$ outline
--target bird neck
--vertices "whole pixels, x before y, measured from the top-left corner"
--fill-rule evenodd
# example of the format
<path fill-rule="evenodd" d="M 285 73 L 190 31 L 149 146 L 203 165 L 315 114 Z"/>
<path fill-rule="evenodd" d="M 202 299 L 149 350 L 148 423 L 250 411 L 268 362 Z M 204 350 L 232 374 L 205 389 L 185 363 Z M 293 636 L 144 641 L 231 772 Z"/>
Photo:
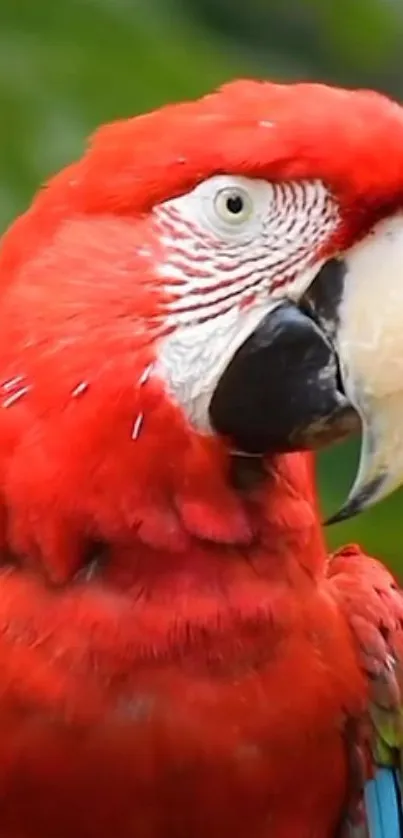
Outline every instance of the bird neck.
<path fill-rule="evenodd" d="M 154 592 L 167 586 L 171 596 L 176 588 L 182 598 L 183 589 L 199 593 L 205 587 L 215 586 L 222 589 L 246 584 L 257 575 L 263 584 L 286 581 L 287 585 L 310 584 L 322 574 L 326 559 L 326 552 L 314 485 L 313 458 L 307 454 L 285 455 L 266 460 L 233 459 L 221 452 L 220 469 L 215 449 L 214 466 L 209 469 L 199 454 L 198 468 L 189 469 L 185 476 L 178 467 L 175 484 L 167 492 L 160 481 L 156 493 L 149 484 L 148 505 L 143 506 L 138 527 L 134 536 L 108 546 L 108 551 L 113 560 L 106 562 L 104 572 L 111 584 L 127 589 L 132 586 Z"/>
<path fill-rule="evenodd" d="M 2 413 L 4 449 L 0 448 L 0 460 L 14 479 L 4 487 L 8 511 L 4 545 L 23 563 L 38 567 L 51 581 L 61 585 L 87 570 L 108 573 L 111 582 L 134 577 L 142 563 L 150 576 L 152 566 L 158 576 L 163 566 L 173 575 L 175 567 L 189 566 L 199 555 L 201 564 L 237 562 L 241 555 L 258 564 L 263 575 L 286 574 L 285 565 L 304 567 L 311 577 L 320 572 L 326 558 L 314 487 L 313 459 L 310 454 L 288 454 L 262 460 L 232 457 L 226 445 L 219 438 L 194 432 L 185 418 L 159 390 L 147 389 L 147 400 L 140 403 L 132 385 L 133 375 L 130 369 L 128 388 L 124 389 L 121 376 L 114 375 L 110 388 L 90 385 L 83 394 L 69 400 L 61 412 L 58 388 L 68 388 L 55 377 L 55 385 L 42 393 L 38 383 L 27 396 L 32 412 L 23 414 L 23 398 L 11 407 L 24 423 L 28 417 L 31 424 L 25 431 L 26 446 L 17 445 L 22 431 L 11 411 Z M 41 435 L 31 433 L 36 409 L 41 420 Z M 55 401 L 44 415 L 44 398 Z M 105 555 L 115 559 L 105 562 Z"/>

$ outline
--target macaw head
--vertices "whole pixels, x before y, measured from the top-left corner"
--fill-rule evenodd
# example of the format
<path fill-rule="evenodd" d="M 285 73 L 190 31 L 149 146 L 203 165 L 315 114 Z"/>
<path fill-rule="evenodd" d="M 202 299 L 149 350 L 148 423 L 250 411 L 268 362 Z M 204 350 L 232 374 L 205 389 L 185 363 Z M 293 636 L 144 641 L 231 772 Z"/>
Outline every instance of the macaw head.
<path fill-rule="evenodd" d="M 203 537 L 226 541 L 222 510 L 226 510 L 231 537 L 250 538 L 249 528 L 222 478 L 209 467 L 212 457 L 224 475 L 229 454 L 258 459 L 267 454 L 316 447 L 362 426 L 362 454 L 357 480 L 343 514 L 357 511 L 396 487 L 403 479 L 403 426 L 400 420 L 403 354 L 403 170 L 403 109 L 375 92 L 342 90 L 314 84 L 281 85 L 241 80 L 205 97 L 101 128 L 81 160 L 56 176 L 5 236 L 0 257 L 0 368 L 1 372 L 0 451 L 5 524 L 18 551 L 73 555 L 74 537 L 127 539 L 133 530 L 146 542 L 179 545 L 184 534 L 177 519 Z M 206 488 L 219 499 L 217 517 L 202 502 Z M 159 503 L 163 493 L 170 505 Z"/>

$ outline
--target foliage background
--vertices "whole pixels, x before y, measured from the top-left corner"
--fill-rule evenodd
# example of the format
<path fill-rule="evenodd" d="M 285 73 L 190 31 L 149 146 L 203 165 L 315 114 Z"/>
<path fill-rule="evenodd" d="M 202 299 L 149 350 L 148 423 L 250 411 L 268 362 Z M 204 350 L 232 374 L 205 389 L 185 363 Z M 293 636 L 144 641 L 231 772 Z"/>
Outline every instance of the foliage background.
<path fill-rule="evenodd" d="M 403 99 L 403 0 L 247 0 L 142 0 L 0 0 L 0 230 L 27 205 L 34 191 L 47 176 L 81 153 L 86 136 L 101 122 L 146 110 L 165 102 L 198 95 L 231 78 L 246 75 L 282 80 L 315 79 L 354 86 L 371 86 Z M 358 540 L 403 573 L 403 491 L 350 523 L 333 527 L 328 533 L 331 547 L 348 540 Z M 325 513 L 337 509 L 353 478 L 357 456 L 357 443 L 349 443 L 323 455 L 319 464 L 320 486 Z"/>

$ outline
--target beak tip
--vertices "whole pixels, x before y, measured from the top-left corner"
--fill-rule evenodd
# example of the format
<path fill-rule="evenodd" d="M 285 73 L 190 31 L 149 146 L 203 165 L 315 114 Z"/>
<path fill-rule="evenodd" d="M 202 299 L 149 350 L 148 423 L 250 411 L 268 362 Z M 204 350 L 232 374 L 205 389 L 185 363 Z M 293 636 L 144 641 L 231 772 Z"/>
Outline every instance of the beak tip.
<path fill-rule="evenodd" d="M 384 482 L 386 475 L 382 472 L 374 477 L 367 483 L 352 489 L 349 497 L 346 502 L 339 511 L 325 520 L 324 525 L 329 526 L 345 521 L 350 518 L 355 516 L 369 507 L 374 503 L 378 496 L 379 490 Z"/>
<path fill-rule="evenodd" d="M 347 501 L 346 503 L 339 511 L 332 515 L 324 521 L 324 526 L 331 526 L 335 524 L 341 523 L 345 521 L 359 513 L 361 509 L 357 501 L 353 499 L 352 501 Z"/>

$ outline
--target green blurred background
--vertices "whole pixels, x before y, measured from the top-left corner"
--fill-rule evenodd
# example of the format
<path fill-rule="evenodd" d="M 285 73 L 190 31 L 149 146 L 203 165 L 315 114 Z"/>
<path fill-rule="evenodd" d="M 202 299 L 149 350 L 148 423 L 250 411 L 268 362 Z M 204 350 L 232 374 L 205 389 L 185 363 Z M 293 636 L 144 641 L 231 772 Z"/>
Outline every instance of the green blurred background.
<path fill-rule="evenodd" d="M 0 0 L 0 230 L 26 206 L 38 185 L 54 171 L 81 153 L 86 136 L 101 122 L 146 110 L 166 102 L 198 95 L 231 78 L 248 75 L 282 80 L 315 79 L 356 86 L 370 86 L 403 98 L 403 0 L 211 0 Z M 403 577 L 403 495 L 402 491 L 367 514 L 327 531 L 331 547 L 349 540 L 359 540 L 369 550 L 385 558 Z M 351 443 L 324 454 L 319 463 L 320 486 L 325 514 L 335 510 L 345 496 L 354 474 L 357 460 L 357 444 Z"/>

